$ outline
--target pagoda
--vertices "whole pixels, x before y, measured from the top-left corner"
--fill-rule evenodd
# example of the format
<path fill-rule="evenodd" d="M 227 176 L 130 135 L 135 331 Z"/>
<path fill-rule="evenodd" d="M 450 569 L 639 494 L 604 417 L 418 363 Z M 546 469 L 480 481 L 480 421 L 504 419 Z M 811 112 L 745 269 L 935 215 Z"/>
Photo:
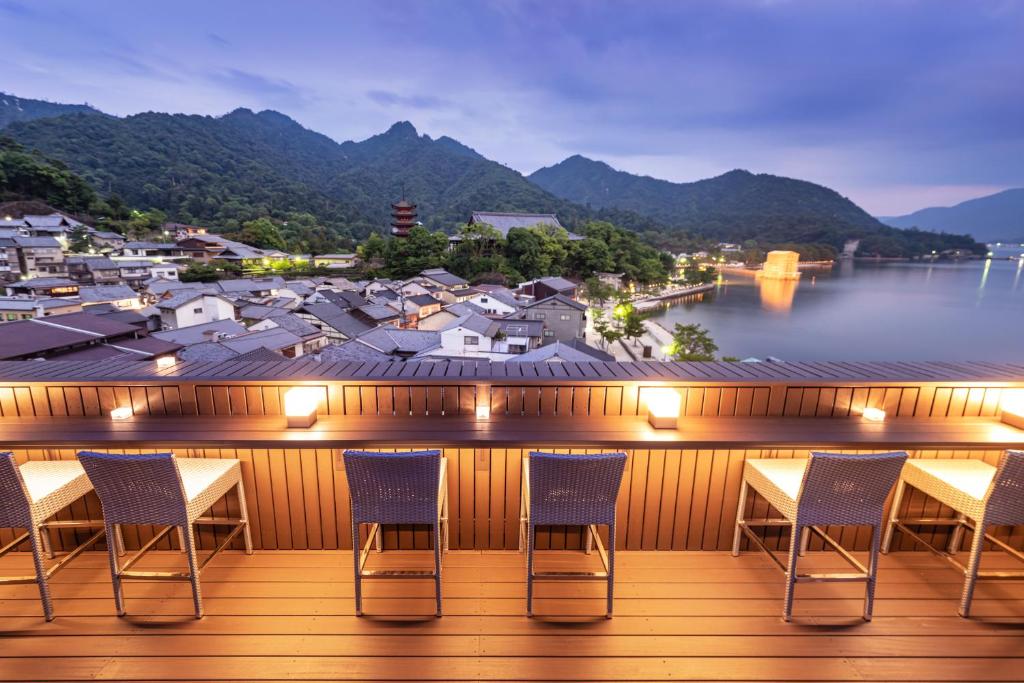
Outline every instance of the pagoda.
<path fill-rule="evenodd" d="M 397 203 L 391 205 L 392 211 L 392 234 L 398 237 L 407 237 L 411 228 L 417 224 L 417 220 L 416 205 L 411 203 L 404 198 Z"/>

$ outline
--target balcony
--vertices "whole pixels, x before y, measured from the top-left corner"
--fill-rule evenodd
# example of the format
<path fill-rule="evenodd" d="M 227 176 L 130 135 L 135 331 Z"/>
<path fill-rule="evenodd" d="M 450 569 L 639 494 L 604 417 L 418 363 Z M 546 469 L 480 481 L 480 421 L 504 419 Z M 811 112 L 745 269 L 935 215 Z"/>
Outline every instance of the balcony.
<path fill-rule="evenodd" d="M 629 364 L 349 363 L 320 364 L 300 360 L 262 363 L 180 363 L 167 369 L 140 362 L 0 362 L 0 450 L 12 450 L 19 460 L 72 458 L 81 449 L 132 452 L 173 451 L 181 456 L 240 459 L 256 555 L 232 551 L 218 557 L 202 575 L 207 617 L 193 620 L 188 585 L 143 581 L 126 585 L 129 617 L 115 617 L 105 554 L 87 551 L 53 580 L 57 620 L 44 622 L 35 585 L 0 586 L 3 645 L 0 679 L 309 680 L 1018 680 L 1024 662 L 1024 584 L 1004 582 L 979 583 L 971 620 L 956 616 L 962 577 L 906 537 L 881 561 L 874 621 L 859 620 L 862 585 L 800 583 L 792 624 L 780 620 L 784 581 L 766 556 L 756 552 L 729 556 L 744 459 L 801 457 L 813 449 L 864 453 L 900 449 L 917 458 L 974 458 L 996 463 L 1005 448 L 1024 448 L 1024 431 L 999 419 L 1011 393 L 1024 389 L 1024 365 L 944 363 Z M 339 455 L 347 447 L 394 449 L 437 446 L 447 457 L 452 550 L 444 558 L 445 617 L 435 620 L 430 581 L 366 582 L 366 617 L 354 617 L 348 486 Z M 604 620 L 601 584 L 577 582 L 537 583 L 536 618 L 525 618 L 525 560 L 517 549 L 522 455 L 533 448 L 578 453 L 625 449 L 629 457 L 619 497 L 615 618 Z M 574 527 L 550 527 L 538 532 L 539 569 L 577 568 L 600 560 L 580 554 L 582 534 Z M 425 527 L 385 527 L 383 554 L 370 556 L 377 567 L 420 567 L 430 542 Z M 281 395 L 294 385 L 312 386 L 321 398 L 313 427 L 286 429 Z M 647 422 L 642 393 L 652 386 L 679 391 L 681 406 L 677 429 L 655 429 Z M 139 568 L 180 568 L 183 558 L 165 538 Z M 813 539 L 806 561 L 814 570 L 839 570 L 843 560 Z M 834 535 L 863 558 L 869 537 L 862 528 L 842 528 Z M 922 516 L 941 514 L 942 506 L 915 493 L 906 504 Z M 0 559 L 0 573 L 22 573 L 31 561 L 22 552 Z M 1017 549 L 1024 543 L 1024 528 L 999 527 L 994 535 Z M 125 543 L 135 549 L 152 537 L 152 528 L 126 528 Z M 87 497 L 73 512 L 96 517 L 99 502 Z M 786 549 L 789 537 L 776 531 L 766 538 L 771 548 Z M 1011 567 L 1011 559 L 988 552 L 987 567 Z M 200 548 L 217 547 L 215 531 L 200 533 Z M 213 508 L 214 517 L 232 516 L 231 498 Z M 863 419 L 867 407 L 886 411 L 882 423 Z M 128 407 L 135 417 L 112 422 L 109 412 Z M 768 503 L 755 495 L 748 510 L 764 512 Z M 476 420 L 476 407 L 487 405 L 491 419 Z M 947 539 L 941 529 L 927 537 L 939 545 Z M 0 529 L 0 547 L 15 536 Z"/>

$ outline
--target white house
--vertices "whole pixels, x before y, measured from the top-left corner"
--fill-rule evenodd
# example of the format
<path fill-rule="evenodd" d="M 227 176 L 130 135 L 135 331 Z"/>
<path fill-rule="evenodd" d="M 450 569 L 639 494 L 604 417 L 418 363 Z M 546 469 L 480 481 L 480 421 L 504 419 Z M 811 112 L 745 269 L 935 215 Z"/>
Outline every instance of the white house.
<path fill-rule="evenodd" d="M 449 326 L 440 332 L 441 342 L 441 354 L 456 356 L 474 356 L 480 354 L 487 354 L 497 350 L 493 348 L 499 327 L 497 322 L 475 313 L 471 313 L 454 320 Z"/>
<path fill-rule="evenodd" d="M 516 300 L 511 291 L 506 289 L 505 291 L 496 290 L 492 291 L 482 291 L 466 300 L 467 302 L 475 305 L 486 311 L 486 315 L 502 317 L 515 312 L 522 307 Z"/>
<path fill-rule="evenodd" d="M 173 329 L 201 324 L 219 320 L 235 319 L 235 306 L 228 298 L 215 294 L 210 294 L 191 289 L 180 291 L 157 303 L 156 306 L 160 313 L 162 329 Z"/>

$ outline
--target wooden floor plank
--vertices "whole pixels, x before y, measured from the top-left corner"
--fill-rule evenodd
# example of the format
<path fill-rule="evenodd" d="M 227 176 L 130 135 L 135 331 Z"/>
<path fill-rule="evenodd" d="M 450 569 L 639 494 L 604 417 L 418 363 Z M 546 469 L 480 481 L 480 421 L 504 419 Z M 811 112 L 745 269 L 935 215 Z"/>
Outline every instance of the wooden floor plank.
<path fill-rule="evenodd" d="M 524 617 L 523 555 L 501 551 L 452 552 L 446 555 L 443 579 L 445 618 L 435 619 L 431 581 L 369 581 L 364 584 L 366 617 L 354 617 L 350 552 L 300 550 L 221 555 L 203 574 L 206 618 L 192 619 L 188 585 L 156 582 L 126 584 L 128 617 L 115 617 L 105 554 L 87 552 L 54 579 L 52 587 L 58 619 L 44 622 L 35 585 L 0 586 L 0 681 L 89 680 L 202 681 L 342 680 L 545 681 L 675 680 L 768 681 L 999 681 L 1020 680 L 1024 664 L 1024 585 L 1011 583 L 981 583 L 971 621 L 956 617 L 961 577 L 925 553 L 898 553 L 882 558 L 874 621 L 859 620 L 862 586 L 847 584 L 798 585 L 794 623 L 781 621 L 783 578 L 764 556 L 747 552 L 737 558 L 718 552 L 618 552 L 615 618 L 603 619 L 603 586 L 595 582 L 537 583 L 534 619 Z M 585 567 L 597 560 L 575 551 L 551 551 L 537 555 L 549 570 Z M 395 552 L 370 557 L 380 567 L 409 568 L 430 560 L 425 553 Z M 140 568 L 168 568 L 181 564 L 181 553 L 161 551 L 145 559 Z M 802 563 L 816 569 L 840 568 L 842 562 L 832 553 L 810 553 Z M 29 568 L 29 557 L 19 552 L 0 559 L 0 575 Z M 990 566 L 1009 566 L 994 554 Z"/>

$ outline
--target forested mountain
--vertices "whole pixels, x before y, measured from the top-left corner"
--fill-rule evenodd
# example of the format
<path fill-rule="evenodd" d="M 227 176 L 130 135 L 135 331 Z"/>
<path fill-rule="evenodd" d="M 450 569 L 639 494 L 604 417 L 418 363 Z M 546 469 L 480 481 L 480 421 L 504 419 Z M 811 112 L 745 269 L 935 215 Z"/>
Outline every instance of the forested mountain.
<path fill-rule="evenodd" d="M 264 215 L 284 219 L 292 212 L 309 212 L 333 229 L 359 237 L 387 227 L 390 204 L 404 193 L 418 204 L 421 218 L 429 227 L 451 229 L 477 209 L 553 212 L 570 225 L 592 214 L 531 184 L 515 171 L 487 159 L 453 139 L 422 136 L 407 122 L 396 123 L 388 131 L 360 142 L 337 143 L 276 112 L 239 109 L 221 117 L 148 113 L 122 118 L 79 114 L 15 124 L 4 131 L 25 146 L 62 160 L 105 194 L 115 194 L 130 206 L 159 208 L 176 220 L 212 224 L 229 228 Z"/>
<path fill-rule="evenodd" d="M 926 208 L 904 216 L 879 218 L 886 224 L 902 228 L 916 227 L 930 231 L 965 232 L 971 234 L 975 239 L 986 242 L 1005 241 L 1024 241 L 1024 188 L 1017 188 L 966 201 L 951 207 L 938 207 Z"/>
<path fill-rule="evenodd" d="M 53 117 L 76 112 L 101 114 L 100 112 L 87 104 L 62 104 L 39 100 L 23 98 L 0 92 L 0 129 L 15 121 L 28 121 L 41 118 Z"/>
<path fill-rule="evenodd" d="M 669 227 L 734 242 L 754 239 L 764 243 L 826 243 L 841 249 L 846 239 L 862 238 L 862 250 L 871 253 L 882 244 L 886 255 L 896 255 L 919 240 L 917 233 L 901 233 L 885 226 L 851 201 L 831 189 L 805 181 L 764 174 L 754 174 L 744 170 L 734 170 L 717 177 L 689 183 L 677 183 L 618 171 L 604 163 L 576 155 L 553 166 L 540 169 L 529 176 L 530 180 L 558 196 L 594 208 L 614 207 L 653 217 Z M 949 238 L 949 245 L 935 248 L 971 247 L 971 239 Z"/>
<path fill-rule="evenodd" d="M 576 156 L 527 178 L 450 138 L 419 135 L 410 122 L 398 122 L 385 132 L 362 141 L 338 143 L 277 112 L 239 109 L 220 117 L 155 113 L 118 118 L 96 113 L 77 113 L 13 123 L 3 131 L 22 145 L 64 163 L 91 184 L 102 196 L 141 210 L 157 209 L 174 221 L 200 223 L 235 232 L 243 223 L 267 216 L 281 223 L 312 220 L 339 237 L 362 238 L 372 231 L 387 231 L 390 204 L 403 194 L 419 204 L 419 216 L 428 228 L 451 231 L 475 210 L 552 212 L 570 229 L 597 218 L 641 233 L 651 242 L 679 252 L 699 245 L 692 232 L 716 240 L 739 241 L 753 238 L 763 245 L 786 243 L 823 243 L 841 247 L 844 240 L 859 236 L 864 252 L 905 256 L 953 247 L 973 248 L 970 239 L 899 231 L 886 227 L 832 190 L 802 181 L 735 171 L 716 178 L 683 185 L 618 172 L 603 164 Z"/>

